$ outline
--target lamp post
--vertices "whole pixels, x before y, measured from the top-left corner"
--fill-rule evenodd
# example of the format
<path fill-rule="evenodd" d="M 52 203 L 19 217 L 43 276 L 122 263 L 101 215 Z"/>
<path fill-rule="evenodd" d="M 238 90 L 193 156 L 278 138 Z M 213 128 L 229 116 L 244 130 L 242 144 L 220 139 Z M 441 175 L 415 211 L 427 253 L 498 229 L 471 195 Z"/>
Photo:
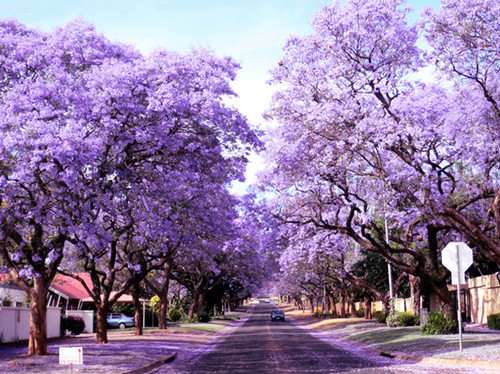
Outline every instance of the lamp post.
<path fill-rule="evenodd" d="M 384 180 L 383 196 L 384 204 L 384 218 L 385 234 L 385 238 L 387 245 L 391 245 L 389 243 L 389 233 L 387 221 L 386 194 L 386 184 Z M 387 262 L 388 270 L 389 289 L 389 293 L 390 301 L 392 301 L 393 295 L 392 273 L 392 268 L 389 262 Z"/>
<path fill-rule="evenodd" d="M 392 274 L 392 268 L 390 263 L 388 262 L 387 261 L 388 270 L 389 290 L 390 301 L 393 297 L 393 293 Z M 389 245 L 389 235 L 387 221 L 386 215 L 384 210 L 385 235 L 387 244 Z"/>

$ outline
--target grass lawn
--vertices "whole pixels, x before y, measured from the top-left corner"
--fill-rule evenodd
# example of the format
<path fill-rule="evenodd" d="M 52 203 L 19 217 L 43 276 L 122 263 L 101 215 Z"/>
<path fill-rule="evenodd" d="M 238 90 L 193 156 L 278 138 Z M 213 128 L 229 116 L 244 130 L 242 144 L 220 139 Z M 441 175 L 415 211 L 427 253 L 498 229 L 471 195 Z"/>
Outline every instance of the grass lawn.
<path fill-rule="evenodd" d="M 371 346 L 382 351 L 403 354 L 411 356 L 485 361 L 500 362 L 500 334 L 496 333 L 463 332 L 463 351 L 459 351 L 459 335 L 421 335 L 421 327 L 407 327 L 389 328 L 385 324 L 381 324 L 361 318 L 314 318 L 311 313 L 292 310 L 286 314 L 313 331 L 334 335 Z"/>
<path fill-rule="evenodd" d="M 422 357 L 465 359 L 491 361 L 500 362 L 500 334 L 476 333 L 467 332 L 463 334 L 463 352 L 459 351 L 459 335 L 421 335 L 421 327 L 401 327 L 397 328 L 379 327 L 373 328 L 363 331 L 356 331 L 348 333 L 344 336 L 349 339 L 372 346 L 383 351 L 401 353 L 413 356 Z"/>
<path fill-rule="evenodd" d="M 182 331 L 192 331 L 217 332 L 221 330 L 240 318 L 236 315 L 232 316 L 222 316 L 213 318 L 210 322 L 205 323 L 199 322 L 182 323 L 178 322 L 174 323 L 170 322 L 167 325 L 167 330 Z M 114 328 L 108 329 L 108 332 L 119 333 L 121 332 L 128 333 L 135 331 L 135 327 L 128 327 L 124 329 L 118 329 Z M 144 327 L 142 331 L 157 331 L 159 327 L 155 326 L 156 327 Z"/>

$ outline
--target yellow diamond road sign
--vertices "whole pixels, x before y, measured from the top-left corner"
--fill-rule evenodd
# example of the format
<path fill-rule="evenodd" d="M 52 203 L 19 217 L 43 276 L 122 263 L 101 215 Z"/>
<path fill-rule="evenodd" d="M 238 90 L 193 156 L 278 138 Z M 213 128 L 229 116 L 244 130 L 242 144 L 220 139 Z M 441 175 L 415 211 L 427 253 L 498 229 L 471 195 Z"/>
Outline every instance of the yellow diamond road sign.
<path fill-rule="evenodd" d="M 445 267 L 452 273 L 452 284 L 458 284 L 459 280 L 461 285 L 466 283 L 465 276 L 465 271 L 472 265 L 473 261 L 473 256 L 471 248 L 465 243 L 461 242 L 449 242 L 446 246 L 442 251 L 442 262 Z"/>

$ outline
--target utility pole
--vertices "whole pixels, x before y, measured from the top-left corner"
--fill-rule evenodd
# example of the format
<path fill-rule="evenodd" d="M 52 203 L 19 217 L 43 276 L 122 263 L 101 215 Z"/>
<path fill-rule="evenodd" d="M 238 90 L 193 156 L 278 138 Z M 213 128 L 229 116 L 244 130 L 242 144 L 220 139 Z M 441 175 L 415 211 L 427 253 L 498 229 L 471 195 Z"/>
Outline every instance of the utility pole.
<path fill-rule="evenodd" d="M 389 290 L 390 301 L 393 297 L 393 293 L 392 274 L 392 268 L 390 263 L 388 262 L 387 261 L 388 270 Z M 384 210 L 385 235 L 387 244 L 389 245 L 389 233 L 388 228 L 386 215 Z"/>
<path fill-rule="evenodd" d="M 387 245 L 390 245 L 389 240 L 389 233 L 387 221 L 387 215 L 386 188 L 386 182 L 384 181 L 383 195 L 384 203 L 384 216 L 385 234 L 385 238 Z M 393 295 L 392 273 L 392 269 L 391 264 L 387 261 L 388 270 L 389 292 L 390 302 L 392 301 Z"/>

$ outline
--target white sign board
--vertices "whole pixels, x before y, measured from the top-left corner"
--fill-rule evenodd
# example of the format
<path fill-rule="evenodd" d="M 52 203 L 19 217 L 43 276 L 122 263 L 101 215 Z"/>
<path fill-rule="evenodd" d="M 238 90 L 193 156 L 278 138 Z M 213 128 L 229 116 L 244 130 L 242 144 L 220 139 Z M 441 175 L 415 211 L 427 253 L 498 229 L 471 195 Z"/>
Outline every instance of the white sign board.
<path fill-rule="evenodd" d="M 460 284 L 466 284 L 465 275 L 465 271 L 472 265 L 473 261 L 473 256 L 471 248 L 465 243 L 461 242 L 449 242 L 446 246 L 442 251 L 442 262 L 445 267 L 451 272 L 452 276 L 452 284 L 458 285 L 460 280 Z"/>
<path fill-rule="evenodd" d="M 59 364 L 66 365 L 74 364 L 77 365 L 82 365 L 83 363 L 83 351 L 82 347 L 60 347 L 59 350 Z"/>

